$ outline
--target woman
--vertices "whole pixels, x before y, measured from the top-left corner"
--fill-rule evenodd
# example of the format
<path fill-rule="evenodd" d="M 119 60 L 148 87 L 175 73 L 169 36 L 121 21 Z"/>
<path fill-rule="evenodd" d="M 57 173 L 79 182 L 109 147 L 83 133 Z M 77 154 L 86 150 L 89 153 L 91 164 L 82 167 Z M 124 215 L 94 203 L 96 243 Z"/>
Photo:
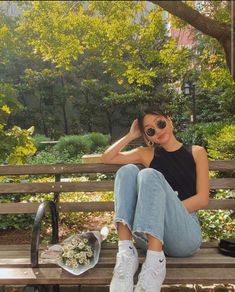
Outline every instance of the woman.
<path fill-rule="evenodd" d="M 126 164 L 117 171 L 114 188 L 115 198 L 115 222 L 119 238 L 117 258 L 110 287 L 110 292 L 133 292 L 133 277 L 138 268 L 138 255 L 132 240 L 134 238 L 137 245 L 147 250 L 146 257 L 135 288 L 134 292 L 155 292 L 160 291 L 166 272 L 166 261 L 165 256 L 183 257 L 190 256 L 197 251 L 201 243 L 201 231 L 196 212 L 208 204 L 209 192 L 208 165 L 207 155 L 204 148 L 196 145 L 189 147 L 177 140 L 173 132 L 173 125 L 170 117 L 160 111 L 145 110 L 132 124 L 129 133 L 108 148 L 102 156 L 102 162 L 113 164 Z M 121 151 L 128 143 L 142 136 L 149 147 L 138 147 L 129 151 Z M 141 170 L 134 164 L 141 164 L 146 167 Z"/>

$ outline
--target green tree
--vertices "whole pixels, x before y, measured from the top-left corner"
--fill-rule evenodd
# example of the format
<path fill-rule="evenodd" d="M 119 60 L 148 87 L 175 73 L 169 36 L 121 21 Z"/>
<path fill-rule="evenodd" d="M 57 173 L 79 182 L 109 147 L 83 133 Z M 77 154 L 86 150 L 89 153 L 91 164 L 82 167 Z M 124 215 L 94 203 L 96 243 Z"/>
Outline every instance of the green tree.
<path fill-rule="evenodd" d="M 24 163 L 26 157 L 35 153 L 36 149 L 30 137 L 33 132 L 33 128 L 25 130 L 17 126 L 9 127 L 8 125 L 11 112 L 20 108 L 21 106 L 17 98 L 19 93 L 12 83 L 11 70 L 9 70 L 16 54 L 16 47 L 17 40 L 14 33 L 15 23 L 14 21 L 3 14 L 0 14 L 1 21 L 0 26 L 0 36 L 1 40 L 0 45 L 0 116 L 0 137 L 1 141 L 0 150 L 0 159 L 1 163 L 19 164 Z"/>
<path fill-rule="evenodd" d="M 234 80 L 235 78 L 235 68 L 234 64 L 235 54 L 235 42 L 233 41 L 235 34 L 235 6 L 229 1 L 204 1 L 199 3 L 195 1 L 185 1 L 186 3 L 182 1 L 158 1 L 154 0 L 150 2 L 158 5 L 170 13 L 196 28 L 198 30 L 207 35 L 216 39 L 223 48 L 228 69 L 229 69 Z"/>
<path fill-rule="evenodd" d="M 177 47 L 177 42 L 169 36 L 166 14 L 157 6 L 149 6 L 147 1 L 92 1 L 88 2 L 78 1 L 27 1 L 23 14 L 17 19 L 11 19 L 11 25 L 7 24 L 9 35 L 13 35 L 14 45 L 9 42 L 9 52 L 2 50 L 7 62 L 0 69 L 0 75 L 3 81 L 11 85 L 16 91 L 17 100 L 22 104 L 8 116 L 7 127 L 18 124 L 25 128 L 34 125 L 36 133 L 41 133 L 55 139 L 64 134 L 75 134 L 95 131 L 108 132 L 112 135 L 128 127 L 131 120 L 142 105 L 157 105 L 171 111 L 179 126 L 190 118 L 190 100 L 182 96 L 180 89 L 182 80 L 187 78 L 196 82 L 197 111 L 198 119 L 208 121 L 227 117 L 231 119 L 233 114 L 234 83 L 230 77 L 223 58 L 223 54 L 218 44 L 212 39 L 200 33 L 194 34 L 197 40 L 193 49 Z M 217 17 L 226 18 L 226 14 Z"/>

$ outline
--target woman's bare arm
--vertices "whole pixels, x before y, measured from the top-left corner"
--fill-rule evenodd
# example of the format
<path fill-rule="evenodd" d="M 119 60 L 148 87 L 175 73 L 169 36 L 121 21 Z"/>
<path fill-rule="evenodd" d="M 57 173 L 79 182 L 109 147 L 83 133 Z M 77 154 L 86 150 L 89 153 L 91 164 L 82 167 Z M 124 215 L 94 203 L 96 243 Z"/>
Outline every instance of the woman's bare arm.
<path fill-rule="evenodd" d="M 101 158 L 103 163 L 112 164 L 121 164 L 136 163 L 140 163 L 146 165 L 146 155 L 144 154 L 147 150 L 146 147 L 138 147 L 132 150 L 128 151 L 121 151 L 124 147 L 134 140 L 140 137 L 141 133 L 139 129 L 137 120 L 138 119 L 134 120 L 128 133 L 128 134 L 123 137 L 110 146 L 103 154 Z"/>
<path fill-rule="evenodd" d="M 183 204 L 187 210 L 191 213 L 203 208 L 207 206 L 209 201 L 209 174 L 208 161 L 207 154 L 204 148 L 199 146 L 194 145 L 193 148 L 193 154 L 196 165 L 196 194 L 193 196 L 183 201 Z"/>

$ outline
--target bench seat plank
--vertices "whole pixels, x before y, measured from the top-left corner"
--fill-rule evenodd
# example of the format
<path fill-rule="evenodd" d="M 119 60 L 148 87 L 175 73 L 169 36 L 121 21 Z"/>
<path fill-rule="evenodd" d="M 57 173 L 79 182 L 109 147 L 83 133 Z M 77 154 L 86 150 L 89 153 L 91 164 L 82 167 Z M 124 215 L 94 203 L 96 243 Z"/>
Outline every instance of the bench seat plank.
<path fill-rule="evenodd" d="M 109 284 L 112 276 L 112 268 L 103 268 L 97 267 L 92 269 L 79 276 L 75 276 L 59 268 L 8 268 L 0 269 L 0 280 L 2 285 L 10 285 L 15 284 L 19 285 L 34 284 L 62 284 L 66 285 L 85 284 L 89 284 L 94 283 L 102 285 Z M 221 283 L 226 284 L 231 284 L 235 283 L 234 275 L 235 273 L 235 268 L 226 268 L 222 269 L 218 268 L 213 268 L 213 273 L 206 268 L 168 268 L 166 278 L 164 284 L 177 284 L 175 283 L 187 284 L 192 283 L 197 284 L 201 284 L 205 283 L 210 284 L 217 284 Z M 135 282 L 136 282 L 138 272 L 135 277 Z"/>
<path fill-rule="evenodd" d="M 201 268 L 210 267 L 228 267 L 235 268 L 235 262 L 234 258 L 225 256 L 219 253 L 218 248 L 201 248 L 194 256 L 190 257 L 183 258 L 179 258 L 167 257 L 167 266 L 171 268 L 194 267 L 203 267 Z M 0 250 L 0 268 L 21 267 L 30 267 L 30 251 L 29 246 L 26 250 L 18 249 L 15 245 L 13 248 L 9 247 L 9 250 Z M 96 267 L 114 267 L 115 263 L 117 249 L 103 248 L 102 247 L 99 262 Z M 48 261 L 44 259 L 40 259 L 40 263 L 42 267 L 52 266 L 56 267 L 56 265 L 48 263 Z M 138 249 L 140 263 L 144 262 L 145 255 L 144 251 Z"/>
<path fill-rule="evenodd" d="M 18 251 L 22 250 L 26 250 L 30 251 L 30 244 L 22 244 L 18 245 L 14 244 L 1 244 L 0 247 L 0 251 L 12 251 L 16 250 Z M 212 241 L 210 242 L 202 242 L 201 248 L 200 251 L 201 252 L 205 249 L 212 248 L 216 248 L 217 250 L 218 242 L 216 241 Z M 103 242 L 102 245 L 102 250 L 114 249 L 116 250 L 118 245 L 115 243 Z M 40 245 L 40 250 L 42 250 L 46 248 L 46 246 L 42 245 Z"/>

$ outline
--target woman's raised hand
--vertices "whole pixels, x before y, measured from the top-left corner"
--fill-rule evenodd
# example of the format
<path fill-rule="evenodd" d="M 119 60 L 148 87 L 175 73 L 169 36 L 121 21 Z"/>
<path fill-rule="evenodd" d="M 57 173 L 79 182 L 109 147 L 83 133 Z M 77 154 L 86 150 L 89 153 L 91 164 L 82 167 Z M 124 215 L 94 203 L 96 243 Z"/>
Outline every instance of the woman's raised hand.
<path fill-rule="evenodd" d="M 138 124 L 138 120 L 136 118 L 132 123 L 131 128 L 130 126 L 129 134 L 133 140 L 139 138 L 142 134 L 139 128 Z"/>

